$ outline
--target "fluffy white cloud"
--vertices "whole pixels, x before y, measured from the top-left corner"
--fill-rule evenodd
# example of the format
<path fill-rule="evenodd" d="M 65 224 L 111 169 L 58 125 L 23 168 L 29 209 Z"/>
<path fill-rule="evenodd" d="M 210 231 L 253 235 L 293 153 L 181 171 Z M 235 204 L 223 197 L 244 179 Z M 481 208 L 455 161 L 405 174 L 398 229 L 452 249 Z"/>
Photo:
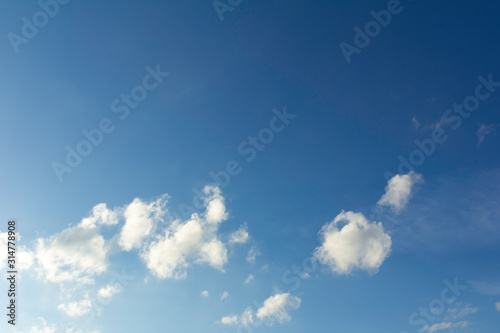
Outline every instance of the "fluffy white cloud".
<path fill-rule="evenodd" d="M 421 175 L 412 171 L 405 175 L 397 175 L 390 179 L 385 189 L 385 193 L 378 202 L 377 204 L 383 206 L 388 206 L 392 208 L 394 212 L 398 213 L 403 210 L 406 206 L 409 200 L 413 186 L 417 183 L 422 181 L 424 179 Z"/>
<path fill-rule="evenodd" d="M 497 302 L 495 305 L 496 310 L 499 311 L 500 311 L 500 302 Z"/>
<path fill-rule="evenodd" d="M 231 244 L 238 244 L 236 243 L 242 244 L 246 243 L 250 238 L 250 236 L 248 232 L 248 227 L 246 223 L 242 225 L 241 225 L 239 229 L 230 235 L 229 242 Z"/>
<path fill-rule="evenodd" d="M 66 229 L 59 234 L 54 235 L 46 239 L 38 239 L 36 249 L 36 257 L 40 272 L 47 280 L 54 282 L 74 281 L 85 282 L 91 282 L 93 276 L 103 273 L 107 268 L 107 249 L 104 238 L 100 235 L 99 228 L 92 224 L 88 224 L 84 225 L 80 225 Z"/>
<path fill-rule="evenodd" d="M 108 209 L 106 203 L 101 203 L 93 207 L 92 211 L 89 217 L 82 219 L 81 224 L 83 226 L 106 225 L 115 225 L 119 223 L 119 209 L 112 210 Z"/>
<path fill-rule="evenodd" d="M 145 238 L 151 235 L 155 227 L 163 218 L 166 213 L 165 208 L 168 199 L 168 195 L 165 194 L 155 201 L 148 203 L 136 198 L 125 209 L 124 213 L 125 223 L 121 231 L 118 239 L 118 243 L 124 250 L 129 251 L 135 248 L 140 248 Z"/>
<path fill-rule="evenodd" d="M 123 287 L 119 284 L 121 283 L 116 283 L 114 284 L 110 284 L 103 287 L 98 290 L 98 296 L 102 298 L 102 299 L 106 299 L 110 298 L 116 294 L 117 294 L 122 291 Z"/>
<path fill-rule="evenodd" d="M 78 302 L 73 302 L 66 304 L 62 304 L 58 306 L 58 309 L 62 311 L 67 315 L 71 317 L 80 317 L 86 314 L 91 310 L 92 306 L 91 305 L 91 301 L 87 298 L 85 298 Z"/>
<path fill-rule="evenodd" d="M 222 324 L 227 325 L 237 325 L 239 321 L 238 318 L 238 316 L 224 316 L 226 317 L 222 317 L 221 322 Z"/>
<path fill-rule="evenodd" d="M 160 236 L 145 249 L 142 256 L 151 272 L 159 278 L 174 278 L 178 279 L 186 277 L 187 273 L 187 269 L 192 263 L 203 264 L 207 264 L 216 269 L 223 271 L 223 267 L 227 260 L 227 249 L 224 243 L 219 240 L 217 233 L 220 223 L 228 217 L 225 208 L 224 200 L 218 187 L 207 186 L 203 189 L 204 199 L 206 209 L 204 213 L 200 215 L 195 213 L 186 221 L 175 221 L 168 226 L 163 235 Z"/>
<path fill-rule="evenodd" d="M 297 297 L 293 296 L 288 293 L 281 293 L 270 297 L 264 301 L 263 306 L 256 311 L 255 315 L 251 308 L 247 308 L 239 317 L 234 315 L 222 317 L 221 323 L 227 325 L 238 325 L 236 324 L 248 325 L 258 321 L 267 325 L 272 325 L 276 323 L 282 324 L 291 320 L 291 317 L 289 313 L 290 310 L 295 310 L 299 308 L 301 303 L 301 299 Z"/>
<path fill-rule="evenodd" d="M 209 294 L 207 290 L 205 290 L 200 293 L 201 296 L 206 298 L 209 297 Z"/>
<path fill-rule="evenodd" d="M 223 300 L 229 297 L 230 296 L 228 292 L 224 291 L 220 298 L 220 300 Z"/>
<path fill-rule="evenodd" d="M 360 213 L 346 212 L 342 211 L 333 221 L 323 226 L 319 233 L 323 241 L 320 247 L 316 248 L 314 256 L 321 263 L 328 266 L 332 271 L 341 274 L 348 274 L 354 269 L 359 269 L 366 270 L 371 273 L 376 273 L 383 262 L 389 256 L 391 249 L 391 239 L 389 235 L 385 233 L 382 223 L 373 222 L 371 223 Z M 342 221 L 346 223 L 343 227 L 339 227 Z"/>
<path fill-rule="evenodd" d="M 297 297 L 292 296 L 288 293 L 282 293 L 269 297 L 264 303 L 262 307 L 258 309 L 257 314 L 257 318 L 265 321 L 271 324 L 277 322 L 281 324 L 287 321 L 292 320 L 288 312 L 291 309 L 298 309 L 301 303 L 301 299 Z"/>

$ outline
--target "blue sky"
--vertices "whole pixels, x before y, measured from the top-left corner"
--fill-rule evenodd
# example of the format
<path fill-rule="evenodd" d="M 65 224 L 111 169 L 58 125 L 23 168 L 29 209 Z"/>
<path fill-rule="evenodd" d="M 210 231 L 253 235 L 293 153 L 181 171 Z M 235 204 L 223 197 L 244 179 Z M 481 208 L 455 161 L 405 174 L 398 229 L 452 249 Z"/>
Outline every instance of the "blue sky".
<path fill-rule="evenodd" d="M 19 277 L 16 327 L 1 321 L 2 331 L 23 332 L 310 332 L 497 332 L 500 322 L 500 201 L 499 134 L 500 130 L 499 13 L 500 5 L 493 2 L 367 1 L 120 1 L 93 2 L 44 0 L 3 3 L 0 92 L 0 168 L 1 204 L 0 244 L 6 240 L 7 220 L 17 220 Z M 0 268 L 6 276 L 6 252 L 2 250 Z M 5 278 L 0 288 L 8 290 Z"/>

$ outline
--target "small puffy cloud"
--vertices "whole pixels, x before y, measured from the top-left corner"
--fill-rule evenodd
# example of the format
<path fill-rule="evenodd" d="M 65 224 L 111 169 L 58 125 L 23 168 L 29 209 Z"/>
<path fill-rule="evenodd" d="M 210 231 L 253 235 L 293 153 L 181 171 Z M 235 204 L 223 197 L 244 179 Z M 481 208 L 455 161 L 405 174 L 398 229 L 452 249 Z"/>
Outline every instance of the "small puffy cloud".
<path fill-rule="evenodd" d="M 155 201 L 148 203 L 136 198 L 125 209 L 124 213 L 125 223 L 121 231 L 118 239 L 118 243 L 125 251 L 129 251 L 135 248 L 140 248 L 145 238 L 151 235 L 156 224 L 160 222 L 165 214 L 165 207 L 168 197 L 167 195 L 164 195 Z"/>
<path fill-rule="evenodd" d="M 244 282 L 244 284 L 248 284 L 252 282 L 254 279 L 255 278 L 254 275 L 250 274 Z"/>
<path fill-rule="evenodd" d="M 224 291 L 221 296 L 220 299 L 221 300 L 223 300 L 229 297 L 230 296 L 228 292 Z"/>
<path fill-rule="evenodd" d="M 63 230 L 60 234 L 57 234 L 45 239 L 38 239 L 35 253 L 40 273 L 44 276 L 46 280 L 54 282 L 74 281 L 85 282 L 91 282 L 94 275 L 98 275 L 106 271 L 107 267 L 107 247 L 104 239 L 99 232 L 99 228 L 94 225 L 84 225 L 80 225 Z"/>
<path fill-rule="evenodd" d="M 221 319 L 221 323 L 227 325 L 235 325 L 240 324 L 245 325 L 249 325 L 256 322 L 257 320 L 265 324 L 270 326 L 276 323 L 282 324 L 291 320 L 291 317 L 289 313 L 292 310 L 296 310 L 300 307 L 301 299 L 297 297 L 293 296 L 288 293 L 281 293 L 270 297 L 264 301 L 263 306 L 261 307 L 254 313 L 251 308 L 247 308 L 240 316 L 230 315 L 232 316 L 226 316 Z"/>
<path fill-rule="evenodd" d="M 497 127 L 499 127 L 500 125 L 500 124 L 496 125 L 497 124 L 491 124 L 487 125 L 482 123 L 476 133 L 476 135 L 478 138 L 477 147 L 479 147 L 484 141 L 487 135 L 488 136 L 490 134 L 495 132 Z"/>
<path fill-rule="evenodd" d="M 219 240 L 217 232 L 220 224 L 227 216 L 224 200 L 218 187 L 206 186 L 203 191 L 206 210 L 202 215 L 194 214 L 186 221 L 177 220 L 171 223 L 157 239 L 147 246 L 141 255 L 151 272 L 159 278 L 173 278 L 178 279 L 187 277 L 187 268 L 194 263 L 199 264 L 207 264 L 216 269 L 223 271 L 223 267 L 227 261 L 227 247 Z"/>
<path fill-rule="evenodd" d="M 222 317 L 221 322 L 222 324 L 227 325 L 237 325 L 239 323 L 238 316 L 224 316 L 226 317 Z"/>
<path fill-rule="evenodd" d="M 66 304 L 62 304 L 58 306 L 58 309 L 62 311 L 67 315 L 71 317 L 80 317 L 86 314 L 91 310 L 92 306 L 91 307 L 91 302 L 88 298 L 84 298 L 84 299 L 78 302 L 73 302 Z"/>
<path fill-rule="evenodd" d="M 372 274 L 377 272 L 384 261 L 389 255 L 391 250 L 391 239 L 389 235 L 385 233 L 382 223 L 373 222 L 371 223 L 360 213 L 346 212 L 342 211 L 333 221 L 323 226 L 319 233 L 323 242 L 315 251 L 314 258 L 324 265 L 328 266 L 332 271 L 341 274 L 349 274 L 352 270 L 357 269 L 365 270 Z M 341 221 L 347 223 L 342 227 L 340 227 Z"/>
<path fill-rule="evenodd" d="M 123 287 L 122 287 L 119 282 L 114 284 L 110 284 L 103 287 L 98 290 L 98 296 L 103 299 L 108 299 L 112 297 L 122 291 Z"/>
<path fill-rule="evenodd" d="M 257 256 L 259 256 L 261 254 L 259 250 L 258 250 L 256 246 L 252 246 L 249 251 L 246 258 L 246 261 L 253 264 L 254 263 L 255 263 Z"/>
<path fill-rule="evenodd" d="M 250 238 L 248 231 L 248 227 L 246 223 L 242 225 L 241 225 L 239 229 L 230 235 L 229 242 L 231 244 L 243 244 L 247 242 Z"/>
<path fill-rule="evenodd" d="M 497 302 L 495 305 L 496 310 L 499 311 L 500 311 L 500 302 Z"/>
<path fill-rule="evenodd" d="M 301 299 L 297 297 L 292 296 L 288 293 L 282 293 L 269 297 L 264 303 L 262 307 L 258 309 L 256 317 L 260 319 L 272 324 L 272 323 L 277 322 L 281 324 L 291 320 L 291 318 L 288 312 L 291 309 L 295 310 L 299 308 L 301 303 Z"/>
<path fill-rule="evenodd" d="M 201 296 L 206 298 L 209 297 L 209 294 L 207 290 L 205 290 L 200 293 Z"/>
<path fill-rule="evenodd" d="M 108 209 L 106 203 L 101 203 L 93 207 L 92 211 L 89 217 L 82 219 L 81 224 L 83 226 L 106 225 L 115 225 L 119 223 L 119 210 L 112 210 Z"/>
<path fill-rule="evenodd" d="M 383 206 L 388 206 L 392 208 L 394 212 L 398 213 L 403 210 L 406 206 L 410 198 L 412 189 L 416 183 L 420 182 L 424 179 L 421 175 L 412 171 L 405 175 L 397 175 L 390 179 L 385 189 L 385 193 L 378 202 L 377 204 Z"/>

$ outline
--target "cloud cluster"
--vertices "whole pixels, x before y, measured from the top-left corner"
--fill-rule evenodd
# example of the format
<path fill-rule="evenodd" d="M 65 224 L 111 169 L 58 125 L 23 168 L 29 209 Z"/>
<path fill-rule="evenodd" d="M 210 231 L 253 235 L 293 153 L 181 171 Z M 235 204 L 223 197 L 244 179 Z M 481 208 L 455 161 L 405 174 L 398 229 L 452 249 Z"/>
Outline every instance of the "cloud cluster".
<path fill-rule="evenodd" d="M 392 242 L 390 236 L 384 232 L 384 229 L 381 223 L 374 222 L 370 223 L 363 214 L 359 213 L 347 212 L 342 211 L 333 221 L 323 226 L 319 233 L 323 243 L 315 250 L 314 257 L 321 263 L 327 266 L 334 272 L 341 274 L 348 274 L 355 269 L 367 270 L 371 273 L 376 273 L 384 261 L 390 254 Z M 341 226 L 344 221 L 345 225 Z"/>
<path fill-rule="evenodd" d="M 270 297 L 264 301 L 263 305 L 255 312 L 249 307 L 239 316 L 235 315 L 225 316 L 221 318 L 220 322 L 225 325 L 236 325 L 240 324 L 245 326 L 255 324 L 256 322 L 263 323 L 270 326 L 276 323 L 282 324 L 291 320 L 290 310 L 296 310 L 300 307 L 301 299 L 297 297 L 293 296 L 288 293 L 281 293 Z"/>
<path fill-rule="evenodd" d="M 163 234 L 145 248 L 142 256 L 151 272 L 159 278 L 185 278 L 187 274 L 187 269 L 192 263 L 207 264 L 221 272 L 228 259 L 226 246 L 219 238 L 217 233 L 220 225 L 227 217 L 224 200 L 218 187 L 207 186 L 203 190 L 206 211 L 200 215 L 195 213 L 186 221 L 175 221 L 168 226 Z"/>

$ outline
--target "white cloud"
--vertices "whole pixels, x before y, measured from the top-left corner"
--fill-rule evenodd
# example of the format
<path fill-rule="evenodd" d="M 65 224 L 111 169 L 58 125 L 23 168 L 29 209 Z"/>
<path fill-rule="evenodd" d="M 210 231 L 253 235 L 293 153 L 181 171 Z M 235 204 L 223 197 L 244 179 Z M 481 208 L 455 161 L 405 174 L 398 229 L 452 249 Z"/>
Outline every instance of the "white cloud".
<path fill-rule="evenodd" d="M 222 317 L 221 322 L 222 324 L 227 325 L 237 325 L 239 323 L 238 316 L 224 316 L 226 317 Z"/>
<path fill-rule="evenodd" d="M 25 246 L 21 246 L 18 248 L 17 257 L 17 262 L 16 262 L 18 270 L 26 270 L 30 268 L 33 264 L 35 256 L 33 252 L 29 250 L 27 250 Z"/>
<path fill-rule="evenodd" d="M 155 201 L 148 203 L 136 198 L 125 209 L 124 213 L 125 223 L 119 235 L 118 243 L 125 251 L 129 251 L 135 248 L 140 248 L 145 238 L 151 235 L 155 227 L 162 219 L 166 213 L 165 208 L 168 199 L 168 195 L 165 194 Z"/>
<path fill-rule="evenodd" d="M 100 235 L 99 228 L 94 225 L 80 225 L 63 230 L 60 234 L 54 235 L 46 239 L 38 239 L 36 249 L 36 257 L 40 272 L 48 281 L 56 282 L 73 281 L 77 280 L 80 282 L 91 282 L 94 275 L 98 275 L 107 270 L 107 249 L 104 238 Z"/>
<path fill-rule="evenodd" d="M 7 260 L 7 250 L 6 252 L 8 241 L 8 233 L 6 232 L 1 232 L 0 230 L 0 249 L 4 249 L 0 251 L 0 270 L 6 266 Z"/>
<path fill-rule="evenodd" d="M 479 309 L 471 306 L 470 304 L 456 303 L 454 307 L 447 308 L 444 318 L 442 322 L 431 325 L 426 325 L 422 330 L 430 333 L 439 331 L 443 330 L 447 330 L 457 328 L 463 328 L 469 325 L 469 321 L 459 320 L 464 317 L 476 313 Z"/>
<path fill-rule="evenodd" d="M 264 301 L 263 306 L 256 311 L 255 315 L 251 308 L 247 308 L 240 316 L 230 315 L 232 316 L 226 316 L 221 319 L 221 323 L 227 325 L 238 325 L 236 324 L 248 325 L 253 323 L 257 320 L 267 325 L 272 325 L 276 323 L 282 324 L 291 320 L 291 317 L 289 313 L 290 310 L 295 310 L 299 308 L 302 300 L 298 297 L 292 296 L 288 293 L 282 293 L 270 297 Z"/>
<path fill-rule="evenodd" d="M 82 219 L 81 224 L 83 226 L 106 225 L 115 225 L 119 223 L 119 210 L 112 210 L 108 209 L 106 203 L 101 203 L 93 207 L 92 211 L 89 217 Z"/>
<path fill-rule="evenodd" d="M 248 284 L 252 282 L 254 279 L 254 275 L 250 274 L 244 282 L 244 284 Z"/>
<path fill-rule="evenodd" d="M 58 309 L 66 313 L 66 315 L 70 316 L 71 317 L 80 317 L 86 314 L 92 309 L 91 302 L 87 297 L 78 302 L 73 302 L 66 304 L 62 304 L 58 306 Z"/>
<path fill-rule="evenodd" d="M 409 200 L 413 186 L 417 183 L 422 181 L 424 179 L 421 175 L 412 171 L 406 175 L 397 175 L 390 179 L 385 189 L 385 193 L 378 202 L 377 204 L 383 206 L 388 206 L 392 208 L 394 212 L 398 213 L 403 210 L 406 206 Z"/>
<path fill-rule="evenodd" d="M 390 236 L 384 232 L 382 223 L 373 222 L 369 223 L 362 213 L 344 212 L 343 210 L 333 221 L 323 226 L 319 233 L 323 240 L 323 244 L 315 250 L 314 257 L 321 263 L 328 266 L 332 271 L 341 274 L 348 274 L 354 269 L 366 270 L 370 273 L 376 273 L 383 262 L 390 254 L 392 242 Z M 339 228 L 340 222 L 347 222 L 344 226 Z"/>
<path fill-rule="evenodd" d="M 463 321 L 455 323 L 447 322 L 443 322 L 434 324 L 431 326 L 427 325 L 421 330 L 426 331 L 431 333 L 437 331 L 446 330 L 454 328 L 465 327 L 468 325 L 468 321 Z"/>
<path fill-rule="evenodd" d="M 230 296 L 228 292 L 224 291 L 221 296 L 220 299 L 221 300 L 223 300 L 229 297 Z"/>
<path fill-rule="evenodd" d="M 496 131 L 496 128 L 500 126 L 500 124 L 496 125 L 494 124 L 485 125 L 487 124 L 481 124 L 479 129 L 477 130 L 476 135 L 478 138 L 477 146 L 479 147 L 484 141 L 487 135 L 488 135 Z"/>
<path fill-rule="evenodd" d="M 248 227 L 246 223 L 242 225 L 241 225 L 239 229 L 230 235 L 229 243 L 232 244 L 243 244 L 247 242 L 250 238 L 248 231 Z"/>
<path fill-rule="evenodd" d="M 291 320 L 291 318 L 288 312 L 291 309 L 298 309 L 301 303 L 301 299 L 297 297 L 292 296 L 288 293 L 283 293 L 272 296 L 266 300 L 261 308 L 257 312 L 257 318 L 258 318 L 272 324 L 272 323 L 277 322 L 281 324 Z"/>
<path fill-rule="evenodd" d="M 174 278 L 178 279 L 187 277 L 187 269 L 192 263 L 201 264 L 207 264 L 216 269 L 223 271 L 223 267 L 227 261 L 227 250 L 225 244 L 220 241 L 217 234 L 220 223 L 227 218 L 224 201 L 219 188 L 216 187 L 206 186 L 203 191 L 205 198 L 206 211 L 202 215 L 192 214 L 189 220 L 185 221 L 174 221 L 157 240 L 148 245 L 142 254 L 142 257 L 153 274 L 160 278 Z"/>
<path fill-rule="evenodd" d="M 252 246 L 249 251 L 246 258 L 246 261 L 253 264 L 254 263 L 255 263 L 257 256 L 259 256 L 261 254 L 259 250 L 258 250 L 256 246 Z"/>
<path fill-rule="evenodd" d="M 209 297 L 209 294 L 207 290 L 205 290 L 200 293 L 201 296 L 206 298 Z"/>
<path fill-rule="evenodd" d="M 106 299 L 110 298 L 116 294 L 117 294 L 122 291 L 123 287 L 119 284 L 121 283 L 117 283 L 113 284 L 110 284 L 103 287 L 98 290 L 98 296 L 104 299 Z"/>
<path fill-rule="evenodd" d="M 495 305 L 496 310 L 499 311 L 500 311 L 500 302 L 497 302 Z"/>
<path fill-rule="evenodd" d="M 29 333 L 56 333 L 57 329 L 56 325 L 51 325 L 49 326 L 44 318 L 39 318 L 37 319 L 41 321 L 41 326 L 35 325 L 37 326 L 32 326 L 29 331 Z"/>

